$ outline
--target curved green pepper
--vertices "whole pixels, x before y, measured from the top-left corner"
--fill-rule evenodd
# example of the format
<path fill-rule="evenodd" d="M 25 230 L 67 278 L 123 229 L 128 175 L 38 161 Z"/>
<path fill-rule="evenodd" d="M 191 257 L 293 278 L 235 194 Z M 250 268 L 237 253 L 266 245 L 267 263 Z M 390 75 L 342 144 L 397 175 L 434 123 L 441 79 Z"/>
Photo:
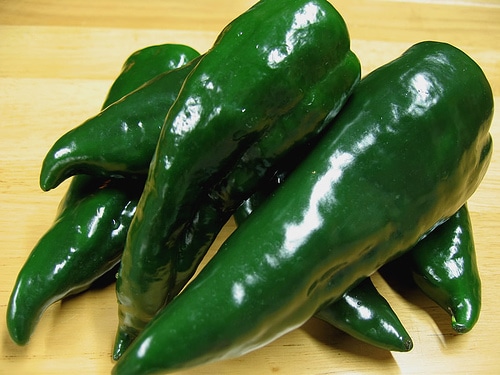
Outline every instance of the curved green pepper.
<path fill-rule="evenodd" d="M 146 47 L 136 51 L 127 58 L 122 67 L 120 74 L 113 83 L 104 102 L 103 107 L 104 108 L 143 85 L 150 80 L 166 72 L 179 68 L 183 66 L 200 55 L 197 51 L 188 46 L 180 44 L 161 44 Z"/>
<path fill-rule="evenodd" d="M 116 265 L 121 257 L 128 229 L 138 201 L 143 189 L 143 181 L 113 181 L 103 178 L 78 175 L 73 178 L 58 208 L 56 219 L 53 224 L 38 242 L 20 271 L 12 292 L 7 309 L 7 324 L 12 340 L 21 345 L 26 344 L 46 308 L 55 302 L 69 295 L 84 291 L 97 279 Z M 160 68 L 164 72 L 184 61 L 191 53 L 190 48 L 180 45 L 161 45 L 137 51 L 125 62 L 124 68 L 108 93 L 103 108 L 139 87 L 149 79 L 148 72 L 153 72 Z"/>
<path fill-rule="evenodd" d="M 464 333 L 470 331 L 477 321 L 479 317 L 481 306 L 481 282 L 477 266 L 471 221 L 466 204 L 446 222 L 434 230 L 417 245 L 414 251 L 408 254 L 415 282 L 422 290 L 426 294 L 452 316 L 451 324 L 454 330 L 459 333 Z"/>
<path fill-rule="evenodd" d="M 115 358 L 168 300 L 175 277 L 174 267 L 178 251 L 176 242 L 199 209 L 200 202 L 216 183 L 234 169 L 240 160 L 252 173 L 258 157 L 251 155 L 246 165 L 246 152 L 265 138 L 276 141 L 274 148 L 287 150 L 295 144 L 290 141 L 323 129 L 329 119 L 336 114 L 359 79 L 359 63 L 351 50 L 346 24 L 336 10 L 326 0 L 295 0 L 284 3 L 276 0 L 263 0 L 229 24 L 222 32 L 212 48 L 202 57 L 185 81 L 177 99 L 167 115 L 150 169 L 145 189 L 129 231 L 117 283 L 117 294 L 120 320 L 115 348 Z M 242 200 L 252 194 L 246 187 L 242 193 Z"/>
<path fill-rule="evenodd" d="M 275 193 L 239 227 L 234 231 L 200 273 L 146 328 L 119 360 L 113 370 L 114 375 L 165 373 L 247 353 L 302 325 L 319 310 L 338 299 L 343 293 L 392 259 L 403 254 L 434 228 L 454 214 L 476 190 L 486 172 L 491 156 L 492 141 L 489 129 L 493 114 L 493 98 L 490 86 L 478 65 L 461 51 L 447 44 L 434 42 L 423 42 L 412 47 L 396 60 L 374 71 L 362 80 L 339 115 L 319 143 Z"/>
<path fill-rule="evenodd" d="M 124 186 L 123 183 L 86 176 L 79 176 L 72 184 L 66 196 L 61 203 L 56 219 L 51 227 L 41 238 L 35 246 L 19 273 L 8 304 L 7 313 L 7 324 L 10 335 L 17 344 L 22 345 L 27 343 L 44 311 L 52 304 L 68 296 L 85 290 L 99 277 L 114 267 L 120 260 L 127 231 L 135 211 L 136 205 L 141 193 L 143 184 L 138 181 Z"/>
<path fill-rule="evenodd" d="M 174 101 L 185 79 L 199 60 L 198 57 L 177 69 L 164 72 L 105 108 L 101 112 L 65 134 L 57 140 L 48 152 L 43 161 L 40 176 L 40 186 L 45 191 L 55 188 L 68 177 L 78 174 L 88 174 L 100 177 L 130 177 L 146 175 L 153 155 L 166 114 Z"/>

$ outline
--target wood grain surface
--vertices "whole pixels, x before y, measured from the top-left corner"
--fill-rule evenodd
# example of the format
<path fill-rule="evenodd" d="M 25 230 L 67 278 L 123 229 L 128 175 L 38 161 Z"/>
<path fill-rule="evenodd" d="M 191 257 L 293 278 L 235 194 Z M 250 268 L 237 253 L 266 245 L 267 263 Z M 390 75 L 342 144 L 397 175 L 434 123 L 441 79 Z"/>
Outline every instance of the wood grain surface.
<path fill-rule="evenodd" d="M 58 204 L 67 187 L 67 181 L 51 192 L 42 192 L 37 184 L 41 160 L 55 140 L 65 132 L 97 113 L 110 85 L 119 72 L 123 61 L 134 51 L 149 45 L 172 42 L 187 44 L 202 52 L 209 48 L 222 28 L 255 2 L 248 0 L 163 0 L 142 1 L 120 0 L 43 0 L 0 0 L 0 317 L 0 374 L 109 374 L 113 364 L 110 355 L 117 322 L 117 313 L 114 286 L 110 285 L 55 304 L 45 312 L 28 346 L 18 347 L 9 339 L 4 320 L 7 302 L 18 272 L 35 243 L 51 224 Z M 381 293 L 388 299 L 414 340 L 414 349 L 408 353 L 390 353 L 361 343 L 315 319 L 267 346 L 240 358 L 204 366 L 179 373 L 185 375 L 262 374 L 489 374 L 500 373 L 500 356 L 498 352 L 500 297 L 500 150 L 495 147 L 491 166 L 482 184 L 469 202 L 474 228 L 478 261 L 483 283 L 483 308 L 479 322 L 471 332 L 459 337 L 451 330 L 449 316 L 412 285 L 394 286 L 376 273 L 374 280 Z M 362 61 L 363 75 L 396 57 L 413 44 L 423 40 L 440 40 L 456 45 L 478 62 L 491 82 L 497 104 L 500 97 L 500 1 L 490 0 L 437 1 L 371 0 L 331 0 L 345 18 L 350 31 L 353 49 Z M 496 113 L 492 127 L 493 139 L 500 139 L 500 114 Z M 212 253 L 235 227 L 230 221 L 213 247 Z"/>

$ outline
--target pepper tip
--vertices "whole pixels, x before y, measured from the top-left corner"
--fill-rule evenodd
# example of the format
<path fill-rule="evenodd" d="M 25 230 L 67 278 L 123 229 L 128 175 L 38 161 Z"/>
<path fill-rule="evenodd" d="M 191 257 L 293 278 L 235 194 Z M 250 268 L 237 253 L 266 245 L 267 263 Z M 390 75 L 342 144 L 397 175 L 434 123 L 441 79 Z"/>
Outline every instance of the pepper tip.
<path fill-rule="evenodd" d="M 451 324 L 452 328 L 455 332 L 459 334 L 463 334 L 469 332 L 475 325 L 478 320 L 479 316 L 480 310 L 479 304 L 466 299 L 453 301 L 452 307 L 449 307 L 448 309 L 451 316 Z"/>
<path fill-rule="evenodd" d="M 50 182 L 48 178 L 44 175 L 43 171 L 42 170 L 39 181 L 39 185 L 42 191 L 46 192 L 53 189 L 55 187 L 53 183 Z"/>
<path fill-rule="evenodd" d="M 112 356 L 114 361 L 118 361 L 126 350 L 135 339 L 136 335 L 132 334 L 129 332 L 120 328 L 119 327 L 116 337 Z"/>
<path fill-rule="evenodd" d="M 403 344 L 404 352 L 408 352 L 412 350 L 413 348 L 413 342 L 411 338 L 409 336 L 404 342 Z"/>

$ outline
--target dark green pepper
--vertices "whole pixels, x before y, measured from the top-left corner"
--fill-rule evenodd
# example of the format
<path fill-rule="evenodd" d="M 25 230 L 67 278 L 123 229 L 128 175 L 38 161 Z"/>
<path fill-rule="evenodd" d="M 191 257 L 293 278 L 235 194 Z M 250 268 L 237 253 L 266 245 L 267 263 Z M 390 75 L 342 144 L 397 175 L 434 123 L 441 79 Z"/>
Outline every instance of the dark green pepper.
<path fill-rule="evenodd" d="M 253 173 L 255 164 L 260 158 L 251 155 L 245 165 L 246 152 L 267 137 L 277 150 L 289 150 L 297 137 L 320 131 L 331 117 L 335 116 L 359 78 L 359 62 L 350 49 L 350 41 L 345 23 L 336 10 L 326 0 L 295 0 L 284 3 L 276 0 L 263 0 L 229 24 L 222 32 L 212 48 L 204 55 L 186 79 L 177 99 L 167 115 L 150 169 L 145 189 L 129 231 L 117 283 L 117 294 L 120 320 L 115 348 L 115 358 L 170 298 L 175 275 L 175 267 L 178 250 L 177 242 L 188 224 L 192 221 L 204 197 L 241 162 Z M 235 208 L 252 193 L 247 187 L 241 190 L 242 198 L 233 204 Z"/>
<path fill-rule="evenodd" d="M 156 146 L 166 113 L 175 100 L 184 80 L 199 60 L 198 57 L 178 69 L 166 71 L 102 110 L 99 114 L 87 120 L 58 139 L 48 152 L 43 161 L 40 176 L 40 186 L 45 191 L 55 188 L 68 177 L 78 174 L 88 174 L 100 177 L 130 177 L 146 175 Z"/>
<path fill-rule="evenodd" d="M 199 56 L 199 52 L 188 46 L 180 44 L 161 44 L 146 47 L 136 51 L 127 58 L 123 65 L 120 73 L 112 85 L 104 102 L 103 107 L 104 108 L 143 85 L 150 80 L 166 72 L 182 67 L 192 60 Z"/>
<path fill-rule="evenodd" d="M 470 331 L 477 321 L 479 317 L 481 306 L 481 283 L 476 258 L 472 227 L 467 207 L 465 204 L 461 209 L 446 222 L 432 232 L 417 245 L 415 250 L 408 254 L 409 263 L 413 272 L 413 277 L 416 283 L 422 290 L 426 294 L 451 315 L 452 328 L 459 333 L 464 333 Z"/>
<path fill-rule="evenodd" d="M 200 273 L 146 328 L 119 360 L 113 371 L 114 375 L 167 373 L 209 362 L 238 356 L 260 347 L 303 324 L 319 310 L 337 300 L 348 290 L 389 261 L 408 251 L 424 236 L 455 213 L 476 190 L 486 172 L 491 156 L 492 142 L 489 130 L 493 114 L 493 98 L 490 85 L 478 65 L 461 51 L 445 43 L 424 42 L 412 47 L 396 60 L 374 71 L 362 80 L 339 115 L 314 149 L 271 197 L 234 231 Z"/>
<path fill-rule="evenodd" d="M 143 181 L 112 181 L 106 178 L 78 175 L 73 178 L 59 206 L 56 220 L 35 246 L 30 256 L 19 273 L 7 309 L 7 324 L 12 340 L 21 345 L 27 343 L 39 319 L 48 306 L 64 297 L 84 291 L 97 279 L 113 269 L 121 257 L 127 232 L 143 188 Z M 139 87 L 149 79 L 149 75 L 161 68 L 163 72 L 176 67 L 192 54 L 191 48 L 180 45 L 162 45 L 143 49 L 136 52 L 125 62 L 123 70 L 108 93 L 103 108 Z"/>
<path fill-rule="evenodd" d="M 10 335 L 17 344 L 22 345 L 27 343 L 36 325 L 46 308 L 52 304 L 70 295 L 84 291 L 99 277 L 114 267 L 120 260 L 127 232 L 144 184 L 137 181 L 124 187 L 124 183 L 86 176 L 78 176 L 71 184 L 67 194 L 60 204 L 56 220 L 35 246 L 19 273 L 8 304 L 7 313 L 7 324 Z"/>

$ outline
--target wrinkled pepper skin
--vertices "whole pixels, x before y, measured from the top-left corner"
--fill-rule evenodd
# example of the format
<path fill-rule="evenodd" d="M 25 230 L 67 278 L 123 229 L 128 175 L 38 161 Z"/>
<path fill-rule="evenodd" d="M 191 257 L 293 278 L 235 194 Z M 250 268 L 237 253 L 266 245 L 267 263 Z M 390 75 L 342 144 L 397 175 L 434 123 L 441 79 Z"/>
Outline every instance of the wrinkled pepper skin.
<path fill-rule="evenodd" d="M 412 47 L 397 59 L 374 71 L 362 80 L 339 115 L 314 149 L 271 197 L 234 231 L 200 273 L 146 328 L 119 360 L 113 370 L 113 375 L 168 373 L 214 361 L 239 356 L 266 344 L 303 324 L 322 308 L 340 298 L 345 292 L 389 261 L 403 254 L 434 228 L 454 214 L 476 190 L 485 174 L 491 158 L 492 141 L 489 129 L 493 114 L 493 98 L 491 88 L 479 66 L 461 51 L 447 44 L 435 42 L 422 42 Z"/>
<path fill-rule="evenodd" d="M 180 44 L 161 44 L 146 47 L 136 51 L 127 58 L 123 65 L 120 73 L 110 88 L 107 96 L 104 102 L 103 109 L 122 97 L 138 88 L 145 83 L 163 73 L 182 67 L 192 60 L 199 56 L 199 52 L 188 46 Z"/>
<path fill-rule="evenodd" d="M 434 230 L 417 245 L 415 250 L 408 254 L 409 262 L 412 272 L 413 278 L 420 289 L 451 315 L 451 326 L 458 333 L 465 333 L 471 330 L 479 318 L 481 307 L 481 281 L 477 265 L 473 232 L 467 205 L 465 205 L 447 221 Z"/>
<path fill-rule="evenodd" d="M 143 185 L 137 181 L 126 186 L 112 181 L 85 176 L 79 176 L 60 205 L 56 220 L 35 246 L 19 273 L 7 307 L 7 326 L 13 341 L 20 345 L 26 345 L 44 311 L 52 304 L 70 295 L 84 291 L 99 277 L 114 267 L 120 260 L 127 231 L 133 216 Z"/>
<path fill-rule="evenodd" d="M 160 74 L 137 89 L 105 108 L 101 112 L 65 134 L 56 141 L 44 158 L 40 174 L 40 187 L 45 191 L 55 188 L 63 181 L 69 177 L 77 174 L 89 174 L 98 177 L 136 177 L 141 178 L 146 175 L 153 155 L 165 117 L 170 107 L 175 100 L 184 80 L 198 61 L 199 56 L 180 68 Z"/>
<path fill-rule="evenodd" d="M 379 293 L 369 277 L 349 290 L 336 301 L 319 310 L 314 316 L 343 331 L 356 339 L 385 350 L 405 352 L 413 349 L 413 341 L 387 300 Z M 235 222 L 238 226 L 273 193 L 279 185 L 283 183 L 286 177 L 294 167 L 292 163 L 287 173 L 283 172 L 276 174 L 273 179 L 242 204 L 236 211 L 234 215 Z"/>
<path fill-rule="evenodd" d="M 175 278 L 175 266 L 178 250 L 177 240 L 199 210 L 200 200 L 243 159 L 252 145 L 267 137 L 279 141 L 274 146 L 279 150 L 281 144 L 289 144 L 288 133 L 295 138 L 298 133 L 307 134 L 325 126 L 328 119 L 337 113 L 359 76 L 359 63 L 350 50 L 350 41 L 345 22 L 331 4 L 323 0 L 295 0 L 284 3 L 277 0 L 263 0 L 234 20 L 223 30 L 213 46 L 202 58 L 186 79 L 178 97 L 167 115 L 150 168 L 147 182 L 128 235 L 117 283 L 117 296 L 119 303 L 119 324 L 114 354 L 115 359 L 144 326 L 165 304 L 169 298 Z M 324 95 L 317 87 L 323 88 L 326 81 L 331 96 L 324 102 Z M 310 113 L 304 110 L 305 104 L 310 104 Z M 332 84 L 340 82 L 345 83 L 339 88 Z M 354 70 L 346 60 L 356 63 Z M 305 124 L 308 129 L 294 130 Z M 316 102 L 315 93 L 319 94 L 320 101 Z M 245 199 L 251 192 L 244 191 Z"/>
<path fill-rule="evenodd" d="M 12 339 L 18 344 L 23 345 L 27 343 L 46 308 L 64 297 L 84 291 L 95 281 L 109 271 L 113 271 L 122 254 L 128 229 L 143 187 L 144 180 L 126 181 L 112 181 L 106 178 L 78 175 L 72 180 L 66 193 L 60 203 L 54 223 L 37 243 L 19 274 L 11 295 L 7 309 L 7 325 Z M 123 69 L 107 95 L 103 108 L 116 101 L 148 81 L 150 76 L 157 69 L 161 68 L 163 72 L 174 69 L 188 57 L 194 55 L 189 47 L 178 45 L 162 45 L 142 49 L 131 55 L 123 65 Z"/>

